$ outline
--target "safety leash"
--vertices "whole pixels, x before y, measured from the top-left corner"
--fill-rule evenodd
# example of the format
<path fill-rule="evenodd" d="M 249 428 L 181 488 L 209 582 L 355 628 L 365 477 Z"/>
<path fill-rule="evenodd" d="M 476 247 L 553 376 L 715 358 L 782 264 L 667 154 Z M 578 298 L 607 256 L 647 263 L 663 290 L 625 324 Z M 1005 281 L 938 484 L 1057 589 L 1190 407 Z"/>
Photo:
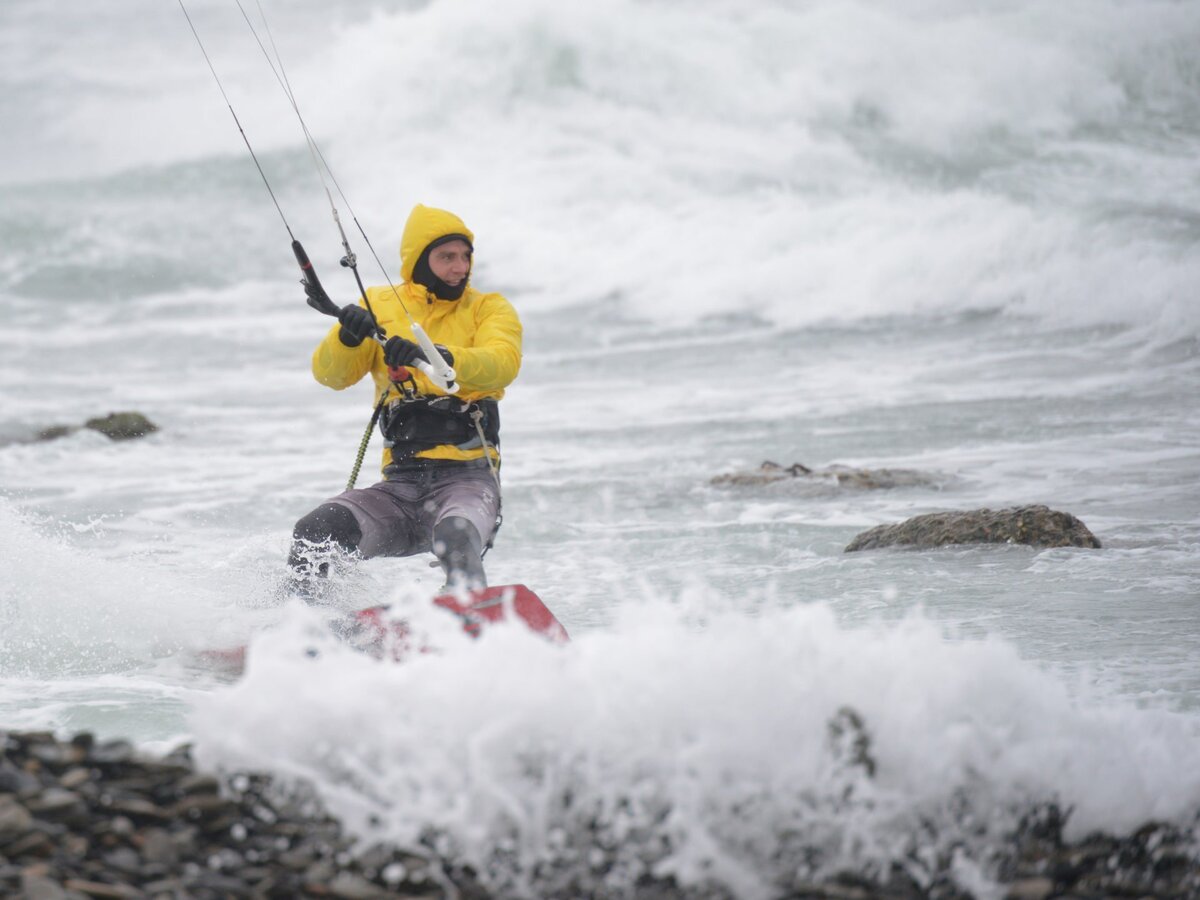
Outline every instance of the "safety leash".
<path fill-rule="evenodd" d="M 346 490 L 350 490 L 354 488 L 373 432 L 377 424 L 387 399 L 389 389 L 385 389 L 378 403 L 375 407 L 360 443 L 352 470 L 348 480 Z"/>
<path fill-rule="evenodd" d="M 499 473 L 498 462 L 492 458 L 492 448 L 486 439 L 482 424 L 483 411 L 477 405 L 470 415 L 474 424 L 483 449 L 485 458 L 496 485 L 497 493 L 497 509 L 496 522 L 492 532 L 481 554 L 481 560 L 492 547 L 503 521 L 502 503 L 503 495 Z"/>

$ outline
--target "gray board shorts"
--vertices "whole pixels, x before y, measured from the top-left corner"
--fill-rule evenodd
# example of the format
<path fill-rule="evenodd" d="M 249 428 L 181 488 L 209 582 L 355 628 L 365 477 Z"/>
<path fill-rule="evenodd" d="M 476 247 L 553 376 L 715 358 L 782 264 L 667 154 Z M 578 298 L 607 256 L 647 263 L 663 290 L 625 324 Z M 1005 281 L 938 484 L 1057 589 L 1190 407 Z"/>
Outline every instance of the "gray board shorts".
<path fill-rule="evenodd" d="M 495 528 L 499 506 L 498 485 L 489 468 L 455 465 L 391 472 L 387 480 L 365 488 L 347 490 L 327 501 L 349 508 L 363 533 L 358 549 L 362 557 L 407 556 L 431 551 L 433 526 L 447 517 L 457 516 L 472 521 L 486 546 Z"/>

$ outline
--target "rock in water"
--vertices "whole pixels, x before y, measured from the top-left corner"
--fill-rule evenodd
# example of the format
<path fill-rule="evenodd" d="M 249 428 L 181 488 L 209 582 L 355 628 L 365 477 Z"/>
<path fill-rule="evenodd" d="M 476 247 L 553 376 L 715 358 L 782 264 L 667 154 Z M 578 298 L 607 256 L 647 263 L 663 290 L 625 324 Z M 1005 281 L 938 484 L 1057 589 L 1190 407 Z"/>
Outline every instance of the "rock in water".
<path fill-rule="evenodd" d="M 914 517 L 898 524 L 877 526 L 856 536 L 844 550 L 848 552 L 896 546 L 929 548 L 952 544 L 993 543 L 1023 544 L 1036 547 L 1066 547 L 1101 548 L 1100 542 L 1081 521 L 1072 515 L 1050 509 L 1042 504 L 997 510 L 983 509 L 968 511 L 931 513 Z"/>
<path fill-rule="evenodd" d="M 113 440 L 125 440 L 142 437 L 158 430 L 158 427 L 142 414 L 137 412 L 118 412 L 102 417 L 90 419 L 85 422 L 85 427 L 98 431 Z"/>
<path fill-rule="evenodd" d="M 755 470 L 722 474 L 711 479 L 710 484 L 721 486 L 754 486 L 795 479 L 842 487 L 868 490 L 904 487 L 916 487 L 937 486 L 938 480 L 930 475 L 911 469 L 866 469 L 834 464 L 824 468 L 814 469 L 797 462 L 785 467 L 771 461 L 765 461 Z"/>
<path fill-rule="evenodd" d="M 795 477 L 813 475 L 813 470 L 797 462 L 788 468 L 771 461 L 764 461 L 758 469 L 745 472 L 726 473 L 713 477 L 709 483 L 716 485 L 728 485 L 739 486 L 760 485 Z"/>
<path fill-rule="evenodd" d="M 79 430 L 77 426 L 61 425 L 57 425 L 41 429 L 33 439 L 35 441 L 49 441 L 64 437 L 74 433 Z"/>
<path fill-rule="evenodd" d="M 114 441 L 120 441 L 143 437 L 159 430 L 157 426 L 141 413 L 129 411 L 112 413 L 102 417 L 97 417 L 87 420 L 83 426 L 73 425 L 61 425 L 49 426 L 40 430 L 31 438 L 21 438 L 8 443 L 20 443 L 50 441 L 76 433 L 82 428 L 88 428 L 99 432 Z"/>

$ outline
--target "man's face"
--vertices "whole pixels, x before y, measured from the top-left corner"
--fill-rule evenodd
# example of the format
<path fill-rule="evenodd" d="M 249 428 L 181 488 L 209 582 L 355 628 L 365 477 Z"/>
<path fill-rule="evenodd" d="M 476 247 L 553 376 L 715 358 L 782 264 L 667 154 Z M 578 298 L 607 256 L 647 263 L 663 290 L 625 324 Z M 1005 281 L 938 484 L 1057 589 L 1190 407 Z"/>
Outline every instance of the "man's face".
<path fill-rule="evenodd" d="M 429 266 L 434 275 L 449 286 L 456 287 L 468 277 L 471 267 L 471 249 L 465 241 L 454 240 L 434 248 L 429 255 Z"/>

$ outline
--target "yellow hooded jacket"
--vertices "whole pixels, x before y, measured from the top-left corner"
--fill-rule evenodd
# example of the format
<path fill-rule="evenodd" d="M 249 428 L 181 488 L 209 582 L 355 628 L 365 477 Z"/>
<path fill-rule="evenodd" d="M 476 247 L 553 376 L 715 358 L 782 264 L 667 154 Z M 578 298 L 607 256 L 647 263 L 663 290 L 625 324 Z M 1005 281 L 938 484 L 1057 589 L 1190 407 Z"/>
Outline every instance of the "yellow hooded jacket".
<path fill-rule="evenodd" d="M 372 311 L 387 335 L 415 340 L 405 309 L 435 343 L 444 345 L 452 353 L 460 391 L 457 396 L 465 401 L 504 397 L 504 389 L 516 378 L 522 360 L 522 326 L 512 305 L 500 294 L 479 292 L 469 285 L 459 300 L 443 300 L 412 280 L 413 270 L 424 249 L 437 238 L 452 234 L 465 234 L 474 244 L 474 235 L 457 215 L 418 204 L 407 219 L 400 246 L 402 284 L 395 286 L 374 286 L 366 289 Z M 339 338 L 340 324 L 335 325 L 317 347 L 311 360 L 315 380 L 338 391 L 350 387 L 370 372 L 376 387 L 376 399 L 387 389 L 398 399 L 399 393 L 389 380 L 381 344 L 369 338 L 357 347 L 346 347 Z M 481 459 L 485 451 L 480 446 L 464 450 L 446 443 L 418 453 L 416 459 L 462 461 Z M 411 370 L 421 396 L 435 396 L 443 393 L 416 368 Z M 392 463 L 391 448 L 384 448 L 383 469 Z M 498 449 L 491 456 L 498 463 Z"/>

